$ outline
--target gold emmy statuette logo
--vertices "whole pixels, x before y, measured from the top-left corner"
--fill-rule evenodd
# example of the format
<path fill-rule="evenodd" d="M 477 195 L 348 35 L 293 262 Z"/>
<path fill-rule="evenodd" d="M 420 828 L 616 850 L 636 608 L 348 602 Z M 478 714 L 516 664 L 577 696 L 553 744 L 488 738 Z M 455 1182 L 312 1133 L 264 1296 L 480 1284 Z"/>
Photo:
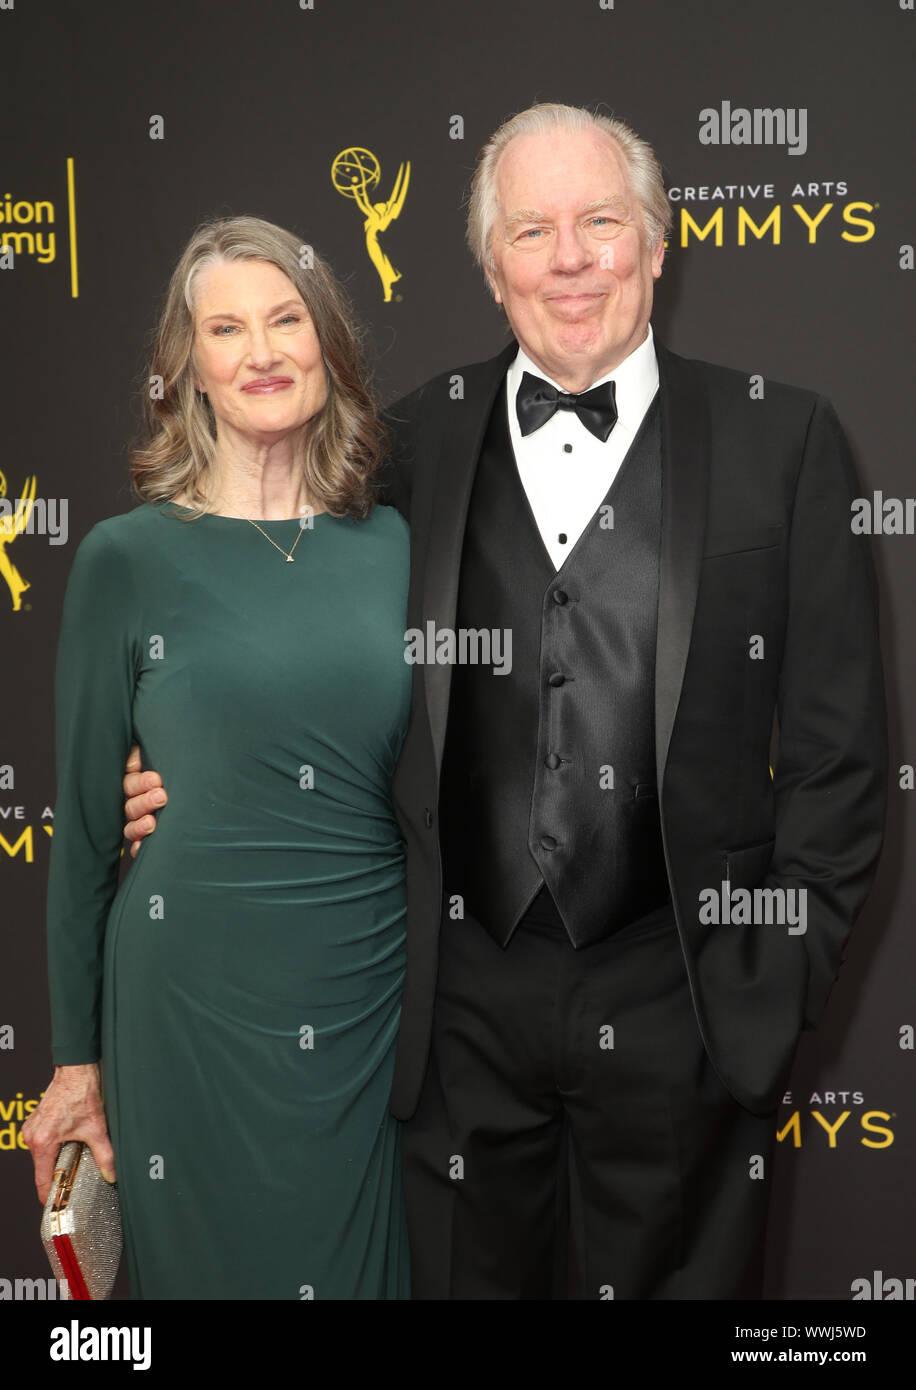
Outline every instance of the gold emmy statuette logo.
<path fill-rule="evenodd" d="M 368 254 L 380 277 L 384 292 L 384 301 L 389 302 L 392 297 L 392 287 L 401 277 L 379 245 L 378 236 L 399 216 L 406 197 L 410 175 L 410 162 L 400 164 L 391 197 L 386 201 L 371 203 L 368 195 L 380 182 L 381 171 L 378 159 L 371 151 L 360 147 L 351 147 L 340 152 L 333 161 L 331 175 L 334 187 L 342 196 L 353 199 L 365 217 L 364 228 Z"/>
<path fill-rule="evenodd" d="M 21 610 L 21 596 L 30 586 L 10 560 L 7 548 L 15 538 L 25 532 L 36 496 L 36 477 L 32 476 L 26 479 L 22 495 L 16 501 L 15 511 L 9 515 L 5 505 L 0 514 L 0 574 L 6 582 L 11 594 L 13 611 Z M 0 499 L 6 499 L 7 486 L 5 476 L 0 472 Z"/>

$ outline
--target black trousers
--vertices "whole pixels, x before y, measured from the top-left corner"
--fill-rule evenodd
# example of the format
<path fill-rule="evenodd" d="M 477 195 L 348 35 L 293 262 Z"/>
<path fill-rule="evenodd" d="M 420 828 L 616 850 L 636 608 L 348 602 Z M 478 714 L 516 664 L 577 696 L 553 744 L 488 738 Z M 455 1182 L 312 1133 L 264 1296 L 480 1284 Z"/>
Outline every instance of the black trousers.
<path fill-rule="evenodd" d="M 777 1115 L 753 1116 L 733 1099 L 712 1070 L 700 1039 L 670 905 L 593 947 L 577 951 L 558 927 L 527 919 L 502 949 L 473 918 L 442 921 L 440 966 L 430 1063 L 418 1109 L 402 1130 L 403 1173 L 408 1210 L 413 1296 L 422 1299 L 602 1299 L 720 1299 L 761 1297 L 764 1234 Z M 567 1268 L 571 1232 L 574 1265 Z"/>

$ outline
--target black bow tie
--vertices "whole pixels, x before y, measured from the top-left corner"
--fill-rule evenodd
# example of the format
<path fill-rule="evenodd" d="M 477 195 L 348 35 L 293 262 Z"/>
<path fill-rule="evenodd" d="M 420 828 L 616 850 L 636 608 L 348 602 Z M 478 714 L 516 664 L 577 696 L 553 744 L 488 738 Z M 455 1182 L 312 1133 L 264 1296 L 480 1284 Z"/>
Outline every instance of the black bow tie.
<path fill-rule="evenodd" d="M 603 383 L 583 393 L 576 394 L 559 391 L 548 382 L 525 371 L 515 401 L 522 436 L 526 436 L 537 430 L 560 409 L 572 409 L 586 428 L 602 442 L 606 442 L 617 420 L 615 381 Z"/>

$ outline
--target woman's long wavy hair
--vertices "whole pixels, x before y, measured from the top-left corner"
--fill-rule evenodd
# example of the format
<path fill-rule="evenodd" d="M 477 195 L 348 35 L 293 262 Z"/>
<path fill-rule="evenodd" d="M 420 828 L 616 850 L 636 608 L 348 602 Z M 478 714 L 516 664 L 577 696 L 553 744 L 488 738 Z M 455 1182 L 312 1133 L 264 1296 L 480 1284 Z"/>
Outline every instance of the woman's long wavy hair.
<path fill-rule="evenodd" d="M 378 414 L 362 349 L 362 337 L 346 294 L 327 265 L 289 231 L 261 219 L 243 216 L 202 223 L 194 232 L 173 272 L 154 339 L 144 395 L 145 439 L 130 454 L 130 470 L 134 490 L 143 501 L 158 505 L 183 495 L 195 516 L 205 514 L 212 504 L 211 485 L 217 426 L 209 399 L 194 386 L 194 294 L 196 277 L 209 266 L 226 261 L 258 260 L 276 265 L 292 282 L 307 308 L 317 334 L 328 379 L 328 400 L 304 433 L 302 468 L 306 488 L 315 505 L 339 516 L 365 517 L 375 501 L 375 473 L 386 449 L 386 435 Z"/>

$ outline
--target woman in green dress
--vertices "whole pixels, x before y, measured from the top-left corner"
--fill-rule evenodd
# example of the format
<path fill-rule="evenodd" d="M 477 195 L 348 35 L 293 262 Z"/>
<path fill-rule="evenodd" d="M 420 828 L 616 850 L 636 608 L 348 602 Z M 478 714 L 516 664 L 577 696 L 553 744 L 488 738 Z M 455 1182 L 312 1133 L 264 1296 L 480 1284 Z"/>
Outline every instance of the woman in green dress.
<path fill-rule="evenodd" d="M 404 853 L 389 788 L 408 718 L 410 675 L 403 648 L 408 576 L 408 528 L 396 510 L 373 503 L 373 474 L 384 448 L 347 306 L 329 270 L 291 234 L 258 219 L 237 217 L 198 228 L 172 278 L 150 365 L 149 442 L 132 459 L 140 507 L 94 526 L 77 550 L 66 596 L 56 672 L 58 785 L 48 898 L 48 940 L 55 1076 L 25 1129 L 43 1201 L 60 1142 L 84 1138 L 106 1176 L 117 1177 L 132 1295 L 136 1298 L 409 1298 L 409 1275 L 397 1122 L 387 1112 L 405 959 Z M 120 887 L 121 771 L 133 741 L 176 793 Z"/>

